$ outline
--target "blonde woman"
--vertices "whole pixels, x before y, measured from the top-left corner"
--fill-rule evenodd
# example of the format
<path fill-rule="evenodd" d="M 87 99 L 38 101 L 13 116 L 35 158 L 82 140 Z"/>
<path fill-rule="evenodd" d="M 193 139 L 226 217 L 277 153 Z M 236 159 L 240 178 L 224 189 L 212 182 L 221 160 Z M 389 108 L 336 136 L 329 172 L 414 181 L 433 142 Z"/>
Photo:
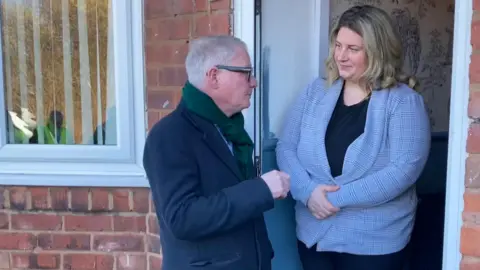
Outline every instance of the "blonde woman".
<path fill-rule="evenodd" d="M 414 222 L 417 201 L 415 184 L 425 165 L 430 146 L 430 124 L 423 98 L 413 90 L 416 81 L 402 73 L 403 57 L 401 42 L 388 15 L 380 9 L 368 5 L 352 7 L 343 14 L 333 28 L 330 38 L 330 51 L 326 66 L 328 71 L 327 80 L 317 79 L 304 90 L 289 113 L 277 147 L 277 159 L 280 169 L 291 175 L 291 193 L 296 201 L 295 205 L 299 254 L 305 270 L 391 270 L 402 269 L 405 247 L 408 243 Z"/>

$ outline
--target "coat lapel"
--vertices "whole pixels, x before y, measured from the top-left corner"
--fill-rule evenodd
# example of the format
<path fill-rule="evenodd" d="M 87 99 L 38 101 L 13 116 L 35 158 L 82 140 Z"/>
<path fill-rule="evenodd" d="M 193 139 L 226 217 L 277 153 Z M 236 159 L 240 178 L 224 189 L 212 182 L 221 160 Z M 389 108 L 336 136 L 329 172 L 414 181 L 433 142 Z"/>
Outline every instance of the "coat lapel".
<path fill-rule="evenodd" d="M 202 138 L 205 143 L 212 152 L 217 156 L 219 160 L 227 166 L 237 177 L 239 181 L 243 180 L 241 173 L 234 156 L 230 150 L 226 142 L 221 135 L 218 129 L 211 123 L 207 121 L 201 117 L 191 112 L 184 107 L 183 114 L 199 131 L 203 133 Z"/>
<path fill-rule="evenodd" d="M 313 100 L 314 108 L 316 108 L 313 114 L 318 120 L 314 124 L 315 133 L 319 136 L 319 143 L 315 149 L 315 157 L 320 163 L 319 165 L 326 175 L 331 176 L 331 172 L 328 160 L 326 157 L 325 136 L 329 121 L 332 115 L 337 101 L 340 95 L 343 84 L 343 80 L 338 80 L 333 83 L 331 87 L 326 91 L 324 95 L 319 96 L 316 100 Z"/>

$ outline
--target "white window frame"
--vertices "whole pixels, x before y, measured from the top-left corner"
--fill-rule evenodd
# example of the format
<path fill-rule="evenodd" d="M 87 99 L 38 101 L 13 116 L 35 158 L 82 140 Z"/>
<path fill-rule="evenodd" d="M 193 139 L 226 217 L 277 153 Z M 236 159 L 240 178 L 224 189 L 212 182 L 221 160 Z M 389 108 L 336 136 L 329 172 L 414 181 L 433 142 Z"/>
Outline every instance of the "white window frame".
<path fill-rule="evenodd" d="M 57 145 L 7 144 L 5 92 L 3 75 L 0 79 L 0 185 L 36 185 L 59 186 L 85 186 L 148 187 L 142 163 L 144 145 L 147 131 L 146 124 L 146 108 L 145 97 L 143 15 L 144 4 L 142 0 L 112 0 L 113 27 L 115 98 L 117 143 L 115 146 L 97 145 Z M 0 75 L 3 73 L 3 57 L 0 53 Z"/>

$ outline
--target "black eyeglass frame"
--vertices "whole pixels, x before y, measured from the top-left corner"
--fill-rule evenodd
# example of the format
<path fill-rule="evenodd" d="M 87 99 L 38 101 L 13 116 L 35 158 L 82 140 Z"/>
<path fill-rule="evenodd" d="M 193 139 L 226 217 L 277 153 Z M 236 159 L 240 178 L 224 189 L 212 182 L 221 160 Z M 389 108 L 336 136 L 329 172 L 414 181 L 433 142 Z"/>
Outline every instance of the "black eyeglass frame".
<path fill-rule="evenodd" d="M 225 70 L 233 72 L 242 73 L 247 74 L 247 80 L 250 81 L 253 70 L 253 68 L 251 67 L 230 66 L 228 65 L 216 65 L 215 67 L 219 69 Z"/>

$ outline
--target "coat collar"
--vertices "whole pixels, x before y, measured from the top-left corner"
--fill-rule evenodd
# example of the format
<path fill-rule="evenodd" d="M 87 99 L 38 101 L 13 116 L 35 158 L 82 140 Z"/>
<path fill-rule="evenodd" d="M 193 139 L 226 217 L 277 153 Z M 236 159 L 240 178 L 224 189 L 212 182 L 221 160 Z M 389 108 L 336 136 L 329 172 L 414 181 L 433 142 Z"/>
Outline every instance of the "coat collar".
<path fill-rule="evenodd" d="M 218 159 L 226 165 L 237 177 L 239 181 L 243 180 L 241 173 L 239 169 L 235 158 L 224 139 L 217 128 L 210 122 L 198 115 L 187 109 L 185 104 L 182 100 L 177 107 L 183 117 L 195 127 L 198 131 L 202 133 L 202 139 L 208 147 Z"/>
<path fill-rule="evenodd" d="M 365 128 L 363 133 L 348 147 L 345 155 L 342 174 L 333 179 L 340 183 L 346 183 L 357 179 L 363 176 L 373 165 L 384 141 L 385 131 L 387 127 L 386 118 L 386 107 L 388 96 L 388 91 L 380 90 L 375 90 L 372 93 L 368 107 Z M 317 159 L 320 163 L 320 166 L 325 173 L 331 177 L 331 170 L 326 157 L 325 140 L 325 134 L 334 109 L 342 90 L 344 83 L 343 79 L 339 79 L 328 88 L 325 93 L 314 98 L 313 102 L 315 108 L 314 115 L 318 116 L 315 125 L 315 131 L 320 137 L 320 142 L 315 150 Z"/>

